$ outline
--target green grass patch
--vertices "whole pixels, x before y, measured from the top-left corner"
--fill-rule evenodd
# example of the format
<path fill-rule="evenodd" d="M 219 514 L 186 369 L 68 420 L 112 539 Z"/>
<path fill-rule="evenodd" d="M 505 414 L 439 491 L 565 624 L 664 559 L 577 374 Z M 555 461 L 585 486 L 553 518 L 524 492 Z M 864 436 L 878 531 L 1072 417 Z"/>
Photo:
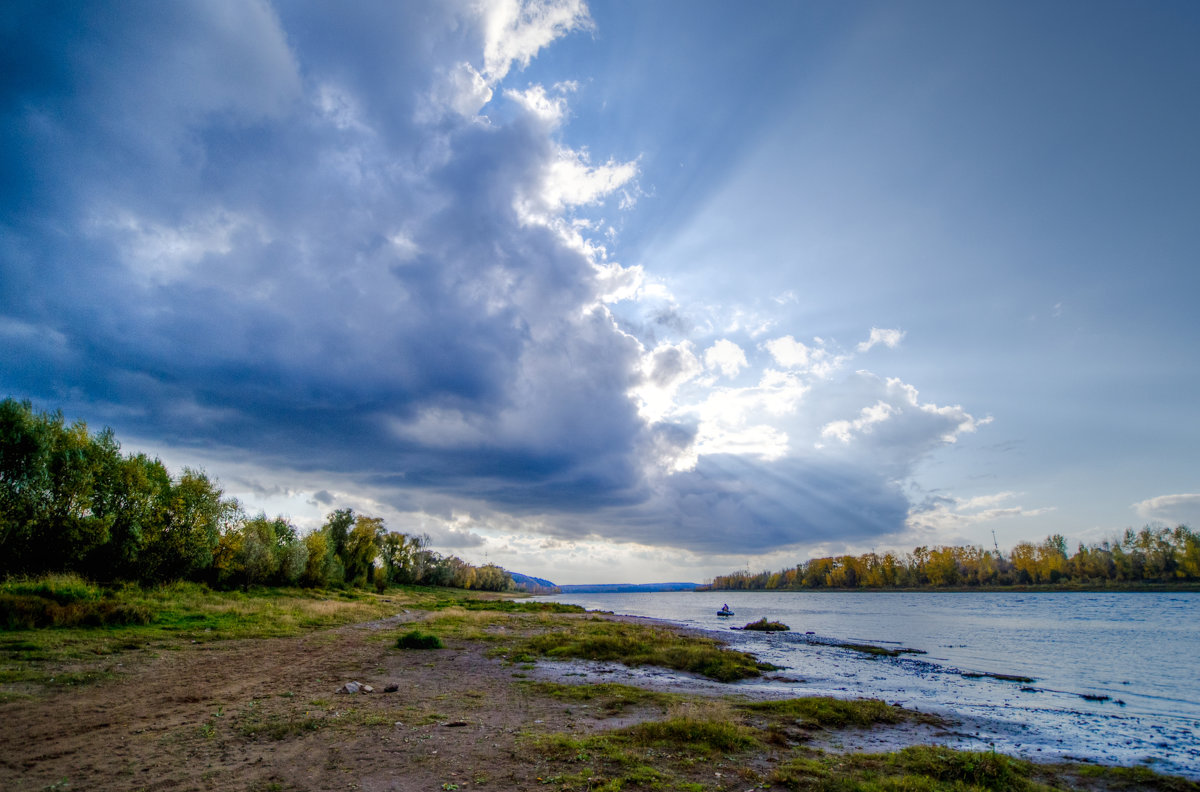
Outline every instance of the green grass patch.
<path fill-rule="evenodd" d="M 129 651 L 169 649 L 216 640 L 294 636 L 307 631 L 386 617 L 415 602 L 433 601 L 434 595 L 423 590 L 391 590 L 386 596 L 360 591 L 265 588 L 242 591 L 215 591 L 199 583 L 178 583 L 145 589 L 132 584 L 106 589 L 72 576 L 50 576 L 33 580 L 21 579 L 0 583 L 0 599 L 9 602 L 7 611 L 0 604 L 0 625 L 4 625 L 6 612 L 23 629 L 0 630 L 0 696 L 30 694 L 30 686 L 58 686 L 66 671 L 77 675 L 72 685 L 103 678 L 113 655 Z"/>
<path fill-rule="evenodd" d="M 600 709 L 610 715 L 632 708 L 657 707 L 665 711 L 667 707 L 681 699 L 678 695 L 665 693 L 617 683 L 575 684 L 547 683 L 530 683 L 531 689 L 560 700 L 575 702 L 585 702 Z"/>
<path fill-rule="evenodd" d="M 904 719 L 906 711 L 879 700 L 869 699 L 859 699 L 845 700 L 827 697 L 806 697 L 781 700 L 751 702 L 741 706 L 744 711 L 769 718 L 797 721 L 806 726 L 829 728 L 868 727 L 882 723 L 887 724 L 896 723 Z"/>
<path fill-rule="evenodd" d="M 1145 768 L 1120 768 L 1085 765 L 1041 765 L 991 752 L 958 751 L 937 746 L 918 746 L 884 754 L 842 754 L 782 745 L 772 737 L 780 724 L 793 723 L 830 728 L 863 727 L 921 716 L 877 701 L 847 701 L 818 697 L 764 702 L 675 698 L 666 717 L 585 737 L 560 734 L 525 735 L 523 740 L 530 754 L 538 758 L 539 781 L 565 791 L 644 788 L 657 790 L 770 789 L 829 792 L 1049 792 L 1062 789 L 1119 790 L 1156 790 L 1160 792 L 1200 792 L 1200 785 L 1182 778 L 1159 775 Z M 590 695 L 598 699 L 613 690 L 597 684 L 570 691 L 558 687 L 540 686 L 552 695 L 584 699 Z"/>
<path fill-rule="evenodd" d="M 32 595 L 0 593 L 0 629 L 11 631 L 16 630 L 28 630 L 46 627 L 100 627 L 139 624 L 148 624 L 152 618 L 150 610 L 142 605 L 120 601 L 108 598 L 96 600 L 77 600 L 62 604 L 55 600 Z"/>
<path fill-rule="evenodd" d="M 396 643 L 397 648 L 406 649 L 427 650 L 444 648 L 444 642 L 436 635 L 422 632 L 414 629 L 403 634 L 398 637 Z"/>
<path fill-rule="evenodd" d="M 1093 782 L 1102 782 L 1107 790 L 1114 792 L 1124 792 L 1124 790 L 1152 790 L 1156 792 L 1200 792 L 1200 784 L 1181 777 L 1161 775 L 1145 767 L 1122 767 L 1091 765 L 1074 765 L 1061 768 L 1083 779 Z"/>
<path fill-rule="evenodd" d="M 66 605 L 74 602 L 100 600 L 104 595 L 103 588 L 74 574 L 52 574 L 36 578 L 21 577 L 7 580 L 0 584 L 0 594 L 37 597 L 53 601 L 61 605 Z"/>
<path fill-rule="evenodd" d="M 453 604 L 471 611 L 487 610 L 508 613 L 585 613 L 586 609 L 580 606 L 555 602 L 541 601 L 537 602 L 505 599 L 456 600 Z"/>
<path fill-rule="evenodd" d="M 766 617 L 760 618 L 760 620 L 746 624 L 742 629 L 756 631 L 790 631 L 790 626 L 777 621 L 768 621 Z"/>
<path fill-rule="evenodd" d="M 700 716 L 684 715 L 660 721 L 649 721 L 628 727 L 621 732 L 637 745 L 658 747 L 670 751 L 700 753 L 708 755 L 739 752 L 756 746 L 760 743 L 752 730 L 742 724 Z"/>
<path fill-rule="evenodd" d="M 652 665 L 698 674 L 718 681 L 729 682 L 759 676 L 768 666 L 759 663 L 752 655 L 730 649 L 714 639 L 683 634 L 670 629 L 642 624 L 601 620 L 576 621 L 566 629 L 554 630 L 531 636 L 519 644 L 518 650 L 553 658 L 575 658 L 589 660 L 618 662 L 632 667 Z"/>

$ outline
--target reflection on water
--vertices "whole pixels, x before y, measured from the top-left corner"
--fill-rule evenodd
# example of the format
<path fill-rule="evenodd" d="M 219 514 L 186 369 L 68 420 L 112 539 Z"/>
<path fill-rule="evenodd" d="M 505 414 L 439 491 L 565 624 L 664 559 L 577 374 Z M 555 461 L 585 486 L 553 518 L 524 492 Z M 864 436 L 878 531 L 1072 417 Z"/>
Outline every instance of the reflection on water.
<path fill-rule="evenodd" d="M 931 593 L 705 592 L 699 593 L 560 595 L 547 598 L 595 609 L 668 620 L 691 627 L 719 631 L 722 637 L 779 666 L 803 682 L 758 682 L 753 685 L 793 695 L 871 696 L 919 709 L 954 713 L 965 720 L 959 745 L 997 749 L 1038 758 L 1066 757 L 1123 764 L 1146 762 L 1163 771 L 1200 777 L 1200 593 Z M 925 654 L 877 658 L 829 644 L 838 641 L 917 649 Z M 729 629 L 765 617 L 791 625 L 793 632 L 765 635 Z M 1032 684 L 985 677 L 964 677 L 963 673 L 1033 677 Z M 725 601 L 737 612 L 731 619 L 715 615 Z"/>

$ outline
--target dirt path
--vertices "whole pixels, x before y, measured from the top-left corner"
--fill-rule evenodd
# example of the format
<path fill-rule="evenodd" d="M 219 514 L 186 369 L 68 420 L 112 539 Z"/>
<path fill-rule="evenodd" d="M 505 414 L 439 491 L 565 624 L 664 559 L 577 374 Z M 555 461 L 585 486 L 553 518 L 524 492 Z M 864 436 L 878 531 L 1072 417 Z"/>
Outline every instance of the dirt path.
<path fill-rule="evenodd" d="M 526 728 L 575 730 L 586 725 L 565 706 L 515 683 L 513 668 L 483 656 L 484 646 L 450 642 L 448 649 L 436 653 L 396 651 L 382 635 L 408 617 L 323 631 L 293 638 L 208 643 L 128 661 L 117 679 L 0 705 L 0 789 L 15 791 L 55 789 L 88 790 L 438 790 L 448 788 L 537 788 L 536 768 L 516 747 L 515 734 Z M 349 679 L 371 684 L 377 692 L 366 696 L 335 693 Z M 386 685 L 398 685 L 397 692 L 382 693 Z"/>

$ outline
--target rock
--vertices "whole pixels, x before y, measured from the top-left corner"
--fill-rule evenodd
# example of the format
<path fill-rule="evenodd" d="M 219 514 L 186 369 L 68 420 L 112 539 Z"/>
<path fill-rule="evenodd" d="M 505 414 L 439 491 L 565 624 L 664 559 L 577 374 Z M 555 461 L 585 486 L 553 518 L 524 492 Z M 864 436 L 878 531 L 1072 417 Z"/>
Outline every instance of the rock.
<path fill-rule="evenodd" d="M 384 687 L 384 693 L 391 693 L 396 692 L 400 689 L 398 684 L 390 684 Z"/>
<path fill-rule="evenodd" d="M 370 693 L 374 692 L 374 688 L 368 684 L 362 684 L 360 688 L 360 692 L 364 693 Z"/>
<path fill-rule="evenodd" d="M 338 692 L 346 694 L 352 694 L 360 692 L 362 684 L 356 681 L 352 681 L 345 684 Z"/>
<path fill-rule="evenodd" d="M 468 721 L 456 721 L 448 722 L 441 725 L 448 728 L 461 727 L 465 727 L 471 725 Z"/>

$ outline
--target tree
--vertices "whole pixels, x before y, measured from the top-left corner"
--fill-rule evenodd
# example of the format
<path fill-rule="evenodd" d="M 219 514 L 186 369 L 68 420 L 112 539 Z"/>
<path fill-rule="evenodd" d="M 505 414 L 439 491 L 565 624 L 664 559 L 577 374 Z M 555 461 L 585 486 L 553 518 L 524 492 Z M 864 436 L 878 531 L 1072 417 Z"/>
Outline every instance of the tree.
<path fill-rule="evenodd" d="M 196 577 L 210 566 L 221 535 L 229 522 L 237 517 L 240 508 L 236 500 L 225 500 L 219 487 L 202 472 L 186 468 L 178 481 L 172 484 L 158 508 L 157 518 L 148 536 L 139 569 L 139 577 L 146 581 L 157 582 Z"/>
<path fill-rule="evenodd" d="M 341 584 L 344 579 L 344 571 L 339 558 L 334 552 L 328 532 L 323 530 L 311 533 L 303 539 L 307 553 L 306 564 L 300 579 L 302 585 L 310 587 L 324 587 Z"/>
<path fill-rule="evenodd" d="M 355 516 L 353 510 L 348 508 L 334 511 L 327 515 L 327 520 L 322 529 L 328 535 L 332 551 L 336 555 L 344 562 L 346 555 L 346 546 L 350 531 L 355 524 Z"/>
<path fill-rule="evenodd" d="M 366 586 L 370 578 L 374 563 L 379 553 L 380 541 L 385 534 L 383 518 L 375 518 L 359 515 L 355 521 L 354 527 L 347 537 L 343 559 L 346 580 L 356 586 Z"/>

